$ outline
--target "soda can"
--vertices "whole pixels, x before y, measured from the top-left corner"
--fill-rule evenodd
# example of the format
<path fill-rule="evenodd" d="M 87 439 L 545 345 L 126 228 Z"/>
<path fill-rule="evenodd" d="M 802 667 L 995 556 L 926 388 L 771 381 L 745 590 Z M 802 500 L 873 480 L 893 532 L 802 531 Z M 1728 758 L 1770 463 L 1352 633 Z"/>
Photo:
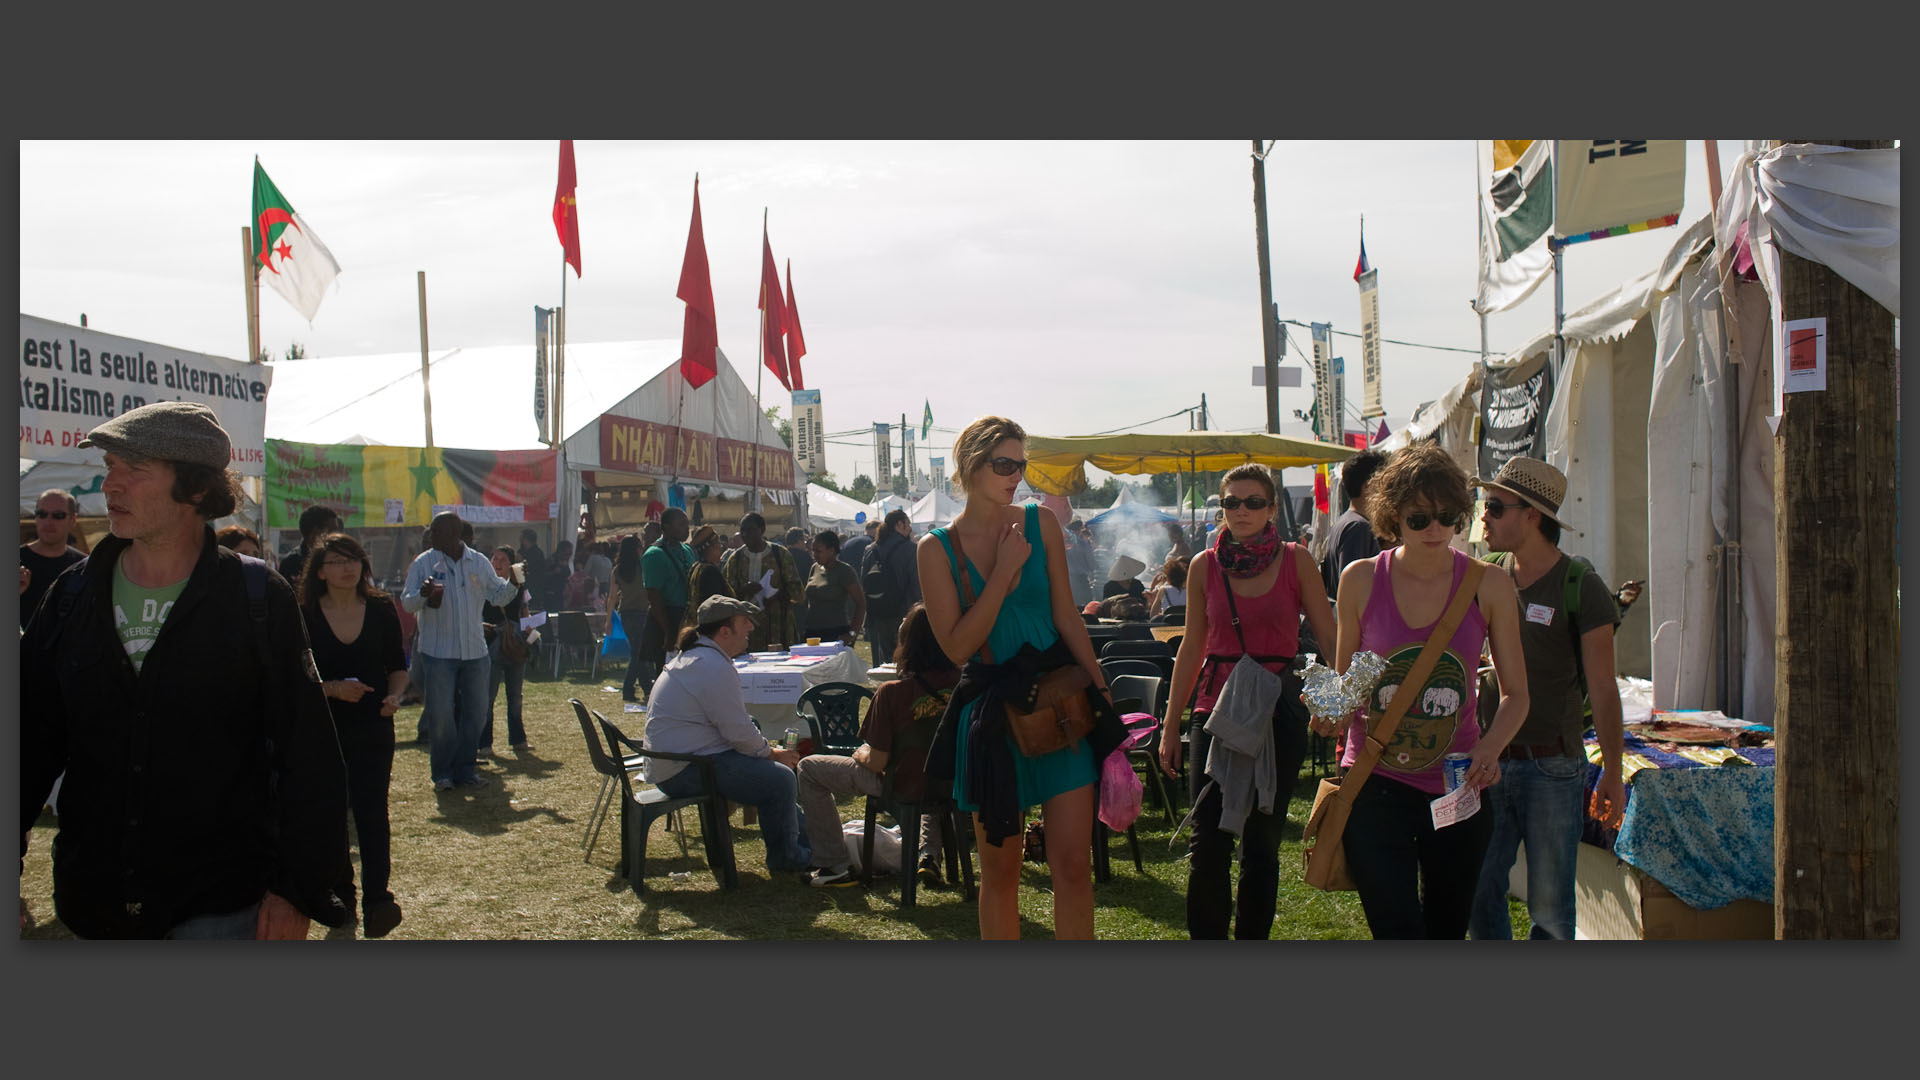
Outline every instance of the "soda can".
<path fill-rule="evenodd" d="M 1464 781 L 1470 764 L 1470 755 L 1465 753 L 1449 753 L 1443 759 L 1443 772 L 1446 791 L 1450 793 L 1460 787 Z"/>

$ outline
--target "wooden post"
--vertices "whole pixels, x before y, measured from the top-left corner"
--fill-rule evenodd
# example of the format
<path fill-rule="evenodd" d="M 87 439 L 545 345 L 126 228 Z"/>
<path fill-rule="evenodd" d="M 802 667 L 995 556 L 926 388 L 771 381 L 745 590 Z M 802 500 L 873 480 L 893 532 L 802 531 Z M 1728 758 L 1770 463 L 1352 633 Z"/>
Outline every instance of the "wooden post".
<path fill-rule="evenodd" d="M 1253 140 L 1253 172 L 1258 264 L 1260 277 L 1266 417 L 1266 432 L 1279 434 L 1278 380 L 1279 328 L 1274 317 L 1275 310 L 1272 295 L 1264 174 L 1264 160 L 1266 153 L 1259 140 Z"/>
<path fill-rule="evenodd" d="M 1783 319 L 1825 317 L 1828 325 L 1826 390 L 1786 394 L 1775 444 L 1775 528 L 1778 601 L 1776 660 L 1775 924 L 1782 939 L 1898 939 L 1900 931 L 1899 821 L 1900 681 L 1895 466 L 1897 459 L 1893 317 L 1889 311 L 1827 267 L 1781 251 Z M 1890 141 L 1792 140 L 1866 149 L 1889 147 Z"/>
<path fill-rule="evenodd" d="M 425 430 L 425 444 L 428 449 L 434 447 L 432 423 L 429 375 L 429 354 L 425 274 L 423 270 L 417 272 L 418 302 L 420 331 L 421 367 L 423 386 L 423 411 Z"/>

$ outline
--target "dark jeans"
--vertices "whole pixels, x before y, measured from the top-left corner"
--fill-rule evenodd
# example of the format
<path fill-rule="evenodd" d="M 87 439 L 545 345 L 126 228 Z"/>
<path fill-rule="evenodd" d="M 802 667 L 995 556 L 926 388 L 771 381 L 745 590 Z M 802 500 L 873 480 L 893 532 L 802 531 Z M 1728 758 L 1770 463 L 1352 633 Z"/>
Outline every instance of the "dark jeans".
<path fill-rule="evenodd" d="M 897 647 L 900 617 L 892 615 L 879 614 L 869 611 L 866 629 L 872 652 L 871 662 L 875 665 L 890 664 Z"/>
<path fill-rule="evenodd" d="M 501 655 L 501 640 L 497 637 L 490 645 L 490 687 L 487 717 L 477 746 L 490 750 L 493 744 L 494 710 L 503 681 L 507 691 L 507 724 L 509 745 L 518 746 L 528 742 L 523 725 L 522 692 L 527 661 L 509 663 Z"/>
<path fill-rule="evenodd" d="M 644 609 L 622 610 L 619 614 L 629 647 L 629 658 L 622 688 L 623 700 L 634 700 L 636 685 L 649 692 L 651 687 L 651 669 L 645 653 L 645 641 L 651 625 L 649 612 Z"/>
<path fill-rule="evenodd" d="M 361 863 L 361 900 L 364 908 L 394 899 L 389 889 L 391 848 L 388 797 L 395 745 L 395 732 L 391 718 L 370 719 L 360 715 L 343 715 L 335 725 L 347 777 L 349 805 L 358 839 Z M 337 894 L 350 909 L 355 899 L 351 861 L 343 869 Z"/>
<path fill-rule="evenodd" d="M 641 677 L 648 678 L 663 669 L 667 650 L 673 647 L 685 614 L 685 608 L 665 608 L 667 620 L 674 629 L 671 636 L 663 630 L 651 611 L 646 622 L 640 652 Z M 650 697 L 651 681 L 644 688 Z M 631 663 L 628 676 L 634 676 Z"/>
<path fill-rule="evenodd" d="M 1437 797 L 1375 772 L 1355 797 L 1344 835 L 1344 856 L 1375 939 L 1463 939 L 1467 931 L 1475 892 L 1492 827 L 1492 815 L 1484 808 L 1469 819 L 1436 831 L 1428 804 Z"/>
<path fill-rule="evenodd" d="M 1299 694 L 1290 678 L 1273 715 L 1276 779 L 1274 814 L 1261 813 L 1255 804 L 1242 828 L 1237 911 L 1233 937 L 1243 940 L 1268 940 L 1274 920 L 1279 870 L 1278 855 L 1288 802 L 1307 751 L 1305 718 L 1295 718 L 1287 703 Z M 1236 837 L 1219 829 L 1222 796 L 1217 786 L 1199 798 L 1198 791 L 1210 782 L 1204 771 L 1212 736 L 1203 729 L 1209 713 L 1193 713 L 1188 775 L 1195 796 L 1187 894 L 1187 917 L 1190 939 L 1227 939 L 1229 915 L 1236 913 L 1230 871 Z"/>

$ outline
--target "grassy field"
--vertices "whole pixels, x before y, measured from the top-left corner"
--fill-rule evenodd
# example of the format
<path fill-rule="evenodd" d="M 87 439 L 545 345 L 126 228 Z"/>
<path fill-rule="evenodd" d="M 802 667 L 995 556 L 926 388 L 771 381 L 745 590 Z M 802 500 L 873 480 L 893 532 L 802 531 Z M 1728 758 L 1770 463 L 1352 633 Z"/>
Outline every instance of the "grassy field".
<path fill-rule="evenodd" d="M 527 682 L 523 699 L 531 752 L 518 755 L 504 746 L 504 711 L 496 720 L 496 756 L 482 767 L 494 783 L 476 791 L 432 792 L 425 746 L 412 741 L 420 708 L 402 709 L 390 797 L 393 838 L 393 889 L 406 917 L 388 939 L 975 939 L 976 911 L 956 887 L 920 888 L 917 909 L 902 912 L 893 879 L 879 878 L 873 888 L 812 889 L 797 874 L 768 874 L 758 826 L 733 827 L 741 888 L 723 893 L 707 870 L 696 834 L 684 859 L 673 836 L 656 824 L 649 838 L 647 891 L 638 896 L 615 870 L 619 857 L 617 806 L 602 829 L 590 860 L 583 859 L 582 842 L 601 779 L 593 770 L 568 699 L 576 696 L 637 736 L 637 714 L 622 724 L 618 667 L 610 678 Z M 1112 838 L 1112 881 L 1096 886 L 1096 933 L 1110 939 L 1185 939 L 1185 841 L 1170 848 L 1171 830 L 1149 796 L 1138 825 L 1146 874 L 1135 871 L 1124 836 Z M 1355 893 L 1321 893 L 1300 881 L 1300 825 L 1309 810 L 1316 780 L 1305 771 L 1294 788 L 1281 856 L 1282 875 L 1274 939 L 1365 939 L 1369 934 Z M 52 912 L 50 855 L 56 819 L 45 813 L 34 827 L 21 883 L 26 938 L 71 938 Z M 1021 892 L 1023 937 L 1051 938 L 1049 880 L 1044 866 L 1028 863 Z M 357 939 L 358 928 L 330 931 L 315 925 L 313 939 Z M 857 819 L 863 802 L 849 798 L 840 804 L 843 820 Z M 1524 906 L 1514 903 L 1516 935 L 1527 933 Z"/>

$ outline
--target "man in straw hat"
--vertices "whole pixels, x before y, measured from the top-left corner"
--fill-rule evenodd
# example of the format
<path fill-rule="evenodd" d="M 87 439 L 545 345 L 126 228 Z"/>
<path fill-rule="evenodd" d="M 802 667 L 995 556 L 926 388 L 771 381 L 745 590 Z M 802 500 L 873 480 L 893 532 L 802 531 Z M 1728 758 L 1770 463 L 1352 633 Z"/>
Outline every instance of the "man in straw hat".
<path fill-rule="evenodd" d="M 1565 475 L 1544 461 L 1516 456 L 1505 463 L 1492 481 L 1475 480 L 1487 492 L 1482 519 L 1489 548 L 1508 554 L 1522 616 L 1522 643 L 1531 705 L 1526 721 L 1502 754 L 1500 780 L 1481 794 L 1494 823 L 1473 904 L 1469 930 L 1474 939 L 1511 939 L 1506 893 L 1517 847 L 1524 842 L 1527 855 L 1527 894 L 1534 938 L 1573 939 L 1575 931 L 1575 875 L 1588 763 L 1584 750 L 1584 700 L 1590 696 L 1594 724 L 1603 752 L 1602 775 L 1592 801 L 1593 815 L 1616 826 L 1626 804 L 1621 768 L 1623 738 L 1620 702 L 1614 676 L 1614 631 L 1620 620 L 1612 593 L 1591 566 L 1562 552 L 1558 546 L 1565 522 L 1558 517 L 1566 489 Z"/>
<path fill-rule="evenodd" d="M 72 932 L 86 938 L 306 938 L 310 918 L 338 928 L 350 918 L 332 888 L 347 860 L 347 787 L 342 757 L 293 591 L 268 565 L 218 545 L 209 521 L 232 514 L 237 501 L 229 439 L 208 406 L 165 400 L 131 410 L 94 428 L 80 445 L 104 450 L 109 537 L 54 581 L 21 646 L 22 823 L 31 827 L 56 776 L 65 770 L 54 859 L 55 907 Z"/>
<path fill-rule="evenodd" d="M 748 712 L 733 659 L 745 652 L 754 623 L 762 614 L 757 606 L 723 594 L 707 598 L 695 611 L 694 624 L 681 631 L 677 652 L 668 660 L 649 697 L 643 744 L 650 750 L 714 756 L 714 772 L 720 792 L 728 801 L 757 807 L 769 871 L 809 874 L 813 857 L 798 804 L 796 771 L 801 759 L 796 750 L 774 746 L 762 734 Z M 687 797 L 699 792 L 699 774 L 682 762 L 648 757 L 643 777 L 671 797 Z"/>

